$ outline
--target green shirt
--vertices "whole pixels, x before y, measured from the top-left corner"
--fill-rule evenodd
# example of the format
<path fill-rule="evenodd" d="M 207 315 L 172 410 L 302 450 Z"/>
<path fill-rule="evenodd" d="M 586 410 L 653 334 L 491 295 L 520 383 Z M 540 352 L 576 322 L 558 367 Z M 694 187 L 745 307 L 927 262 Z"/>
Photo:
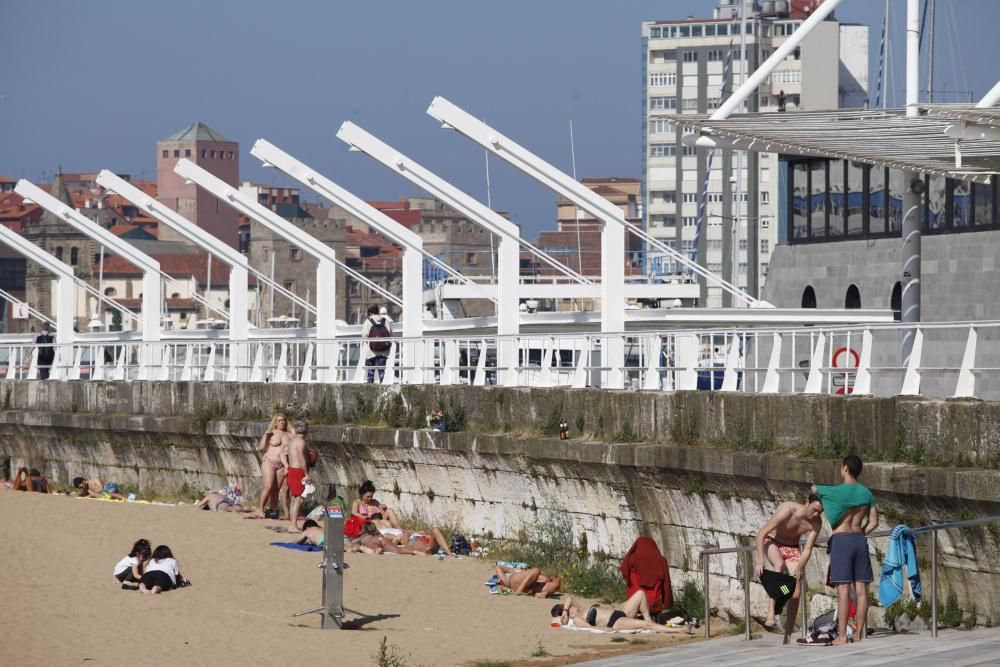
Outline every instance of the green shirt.
<path fill-rule="evenodd" d="M 832 527 L 836 528 L 840 523 L 848 510 L 861 506 L 873 507 L 876 499 L 868 488 L 859 483 L 855 482 L 832 486 L 816 485 L 816 492 L 823 505 L 823 511 Z"/>

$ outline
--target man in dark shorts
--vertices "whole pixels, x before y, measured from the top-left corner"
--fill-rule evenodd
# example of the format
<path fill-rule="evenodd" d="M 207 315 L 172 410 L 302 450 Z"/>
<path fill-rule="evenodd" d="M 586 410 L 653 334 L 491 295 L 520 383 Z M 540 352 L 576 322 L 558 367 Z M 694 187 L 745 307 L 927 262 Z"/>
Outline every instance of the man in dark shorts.
<path fill-rule="evenodd" d="M 308 462 L 306 450 L 306 439 L 308 432 L 308 425 L 303 421 L 297 421 L 294 425 L 295 433 L 288 445 L 285 463 L 288 471 L 286 478 L 290 495 L 292 499 L 289 515 L 290 524 L 289 533 L 299 533 L 298 520 L 302 502 L 302 497 L 305 491 L 305 485 L 311 483 L 308 472 Z"/>
<path fill-rule="evenodd" d="M 765 569 L 794 576 L 796 580 L 794 592 L 788 603 L 783 643 L 788 644 L 798 609 L 801 592 L 801 577 L 808 562 L 822 524 L 823 505 L 815 494 L 810 494 L 804 503 L 786 502 L 780 504 L 770 519 L 758 532 L 756 540 L 757 576 L 761 578 Z M 777 631 L 776 605 L 774 599 L 770 597 L 768 615 L 763 627 L 770 631 Z M 802 536 L 806 537 L 805 549 L 799 547 Z"/>
<path fill-rule="evenodd" d="M 839 645 L 847 643 L 847 626 L 850 603 L 850 589 L 854 585 L 857 601 L 856 619 L 858 628 L 854 641 L 862 641 L 865 635 L 868 606 L 868 585 L 874 580 L 866 536 L 878 527 L 879 519 L 875 499 L 871 491 L 857 481 L 863 469 L 863 463 L 857 455 L 848 455 L 843 461 L 841 472 L 843 483 L 835 486 L 816 485 L 816 493 L 821 500 L 825 515 L 833 529 L 829 542 L 830 548 L 830 581 L 836 586 L 838 598 L 837 616 L 839 637 L 831 643 Z"/>

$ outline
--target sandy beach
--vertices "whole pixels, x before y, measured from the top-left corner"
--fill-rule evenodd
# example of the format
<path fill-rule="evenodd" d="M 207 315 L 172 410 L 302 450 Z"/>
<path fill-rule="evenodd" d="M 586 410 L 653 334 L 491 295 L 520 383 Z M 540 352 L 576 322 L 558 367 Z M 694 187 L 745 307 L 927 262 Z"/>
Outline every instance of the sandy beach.
<path fill-rule="evenodd" d="M 319 630 L 319 616 L 291 617 L 294 612 L 320 606 L 320 554 L 288 550 L 268 545 L 286 538 L 265 528 L 278 522 L 246 519 L 238 515 L 194 510 L 190 505 L 167 507 L 81 499 L 1 490 L 0 501 L 5 538 L 0 546 L 0 588 L 3 592 L 3 621 L 0 634 L 6 664 L 75 665 L 251 664 L 280 665 L 313 663 L 370 665 L 384 636 L 409 665 L 473 665 L 484 660 L 549 666 L 608 655 L 625 650 L 646 650 L 675 641 L 693 641 L 686 636 L 642 635 L 643 645 L 611 642 L 611 636 L 549 628 L 548 612 L 553 600 L 489 595 L 483 583 L 492 573 L 492 563 L 476 559 L 444 560 L 429 557 L 348 555 L 344 606 L 373 618 L 359 620 L 355 630 Z M 192 586 L 155 597 L 121 590 L 112 577 L 112 567 L 140 536 L 170 546 Z M 540 644 L 551 657 L 530 657 Z"/>

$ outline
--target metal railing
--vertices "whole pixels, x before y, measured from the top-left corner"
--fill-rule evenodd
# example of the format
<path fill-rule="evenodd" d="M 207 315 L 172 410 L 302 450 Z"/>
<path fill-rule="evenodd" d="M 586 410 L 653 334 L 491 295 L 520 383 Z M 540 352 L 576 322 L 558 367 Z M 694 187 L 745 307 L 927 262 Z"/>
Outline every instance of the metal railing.
<path fill-rule="evenodd" d="M 655 391 L 688 390 L 733 391 L 748 393 L 818 393 L 885 396 L 906 395 L 1000 399 L 1000 322 L 990 322 L 819 327 L 688 329 L 611 333 L 527 333 L 515 336 L 430 334 L 417 338 L 393 337 L 387 384 L 457 384 L 620 389 Z M 226 331 L 175 331 L 158 342 L 144 342 L 136 332 L 116 335 L 78 335 L 73 343 L 53 346 L 57 352 L 52 375 L 55 380 L 94 377 L 123 380 L 148 379 L 173 380 L 199 379 L 208 381 L 355 382 L 369 341 L 356 335 L 325 339 L 317 338 L 313 329 L 253 330 L 248 341 L 231 341 Z M 36 344 L 23 336 L 0 336 L 0 376 L 30 380 Z M 906 365 L 899 362 L 899 340 L 914 331 L 913 351 Z M 111 348 L 116 354 L 100 360 L 96 353 Z M 109 375 L 105 362 L 116 365 Z"/>
<path fill-rule="evenodd" d="M 702 563 L 704 582 L 704 635 L 706 639 L 710 637 L 710 622 L 711 608 L 709 591 L 710 587 L 709 556 L 734 553 L 743 554 L 743 570 L 742 574 L 744 593 L 745 640 L 752 640 L 750 609 L 750 574 L 754 569 L 754 560 L 755 544 L 747 544 L 735 547 L 707 549 L 699 552 L 699 558 Z M 1000 515 L 975 519 L 946 522 L 910 529 L 910 533 L 915 536 L 929 533 L 931 538 L 930 550 L 931 554 L 930 602 L 931 612 L 930 626 L 931 636 L 936 638 L 938 633 L 937 620 L 937 567 L 938 531 L 1000 523 Z M 806 594 L 805 573 L 803 573 L 800 597 L 801 627 L 801 634 L 804 638 L 808 631 L 809 600 Z M 890 537 L 892 530 L 884 530 L 871 532 L 867 538 Z M 829 536 L 817 540 L 815 546 L 819 547 L 828 544 Z M 872 570 L 878 572 L 877 567 Z"/>

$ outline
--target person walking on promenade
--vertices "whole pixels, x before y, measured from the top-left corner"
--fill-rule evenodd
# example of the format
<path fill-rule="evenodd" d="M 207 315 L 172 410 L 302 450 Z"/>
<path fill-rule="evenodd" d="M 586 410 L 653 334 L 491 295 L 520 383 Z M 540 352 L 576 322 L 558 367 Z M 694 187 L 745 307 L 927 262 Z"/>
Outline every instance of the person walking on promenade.
<path fill-rule="evenodd" d="M 50 371 L 55 358 L 55 349 L 53 346 L 54 339 L 50 332 L 49 323 L 43 323 L 41 327 L 41 333 L 36 337 L 37 353 L 37 375 L 39 379 L 48 379 L 50 375 Z"/>
<path fill-rule="evenodd" d="M 380 314 L 378 306 L 372 305 L 367 310 L 367 316 L 363 325 L 364 351 L 366 356 L 367 378 L 367 383 L 375 383 L 377 374 L 378 382 L 382 382 L 389 352 L 391 348 L 391 331 L 387 317 Z"/>
<path fill-rule="evenodd" d="M 868 586 L 873 580 L 873 575 L 867 541 L 867 536 L 879 526 L 879 517 L 875 499 L 871 491 L 857 481 L 863 470 L 862 459 L 853 454 L 844 458 L 841 470 L 842 484 L 834 486 L 817 485 L 815 491 L 821 502 L 833 532 L 829 540 L 830 552 L 830 580 L 837 589 L 838 603 L 837 607 L 838 637 L 832 643 L 838 645 L 846 644 L 851 587 L 855 589 L 857 631 L 854 641 L 862 641 L 865 635 L 868 606 Z"/>
<path fill-rule="evenodd" d="M 294 427 L 294 434 L 289 443 L 286 455 L 288 469 L 287 480 L 291 501 L 289 516 L 290 526 L 288 531 L 292 533 L 300 533 L 298 525 L 299 512 L 302 504 L 302 497 L 305 491 L 305 485 L 311 483 L 308 471 L 307 447 L 306 440 L 308 433 L 308 425 L 303 421 L 296 421 Z"/>
<path fill-rule="evenodd" d="M 258 450 L 261 454 L 261 469 L 263 484 L 263 488 L 257 509 L 258 515 L 262 517 L 266 516 L 265 505 L 269 503 L 276 513 L 279 503 L 286 516 L 289 510 L 287 497 L 282 491 L 287 470 L 284 461 L 287 445 L 292 436 L 285 415 L 279 413 L 274 415 L 265 433 L 259 442 Z"/>
<path fill-rule="evenodd" d="M 766 569 L 795 576 L 796 581 L 795 588 L 791 598 L 788 602 L 783 644 L 789 644 L 801 593 L 802 574 L 808 562 L 821 526 L 822 503 L 817 495 L 811 493 L 804 503 L 788 502 L 781 503 L 768 521 L 758 532 L 756 538 L 756 571 L 759 579 Z M 763 626 L 772 631 L 777 628 L 774 598 L 769 598 L 768 616 Z M 804 549 L 800 548 L 800 541 L 803 535 L 807 536 Z"/>

